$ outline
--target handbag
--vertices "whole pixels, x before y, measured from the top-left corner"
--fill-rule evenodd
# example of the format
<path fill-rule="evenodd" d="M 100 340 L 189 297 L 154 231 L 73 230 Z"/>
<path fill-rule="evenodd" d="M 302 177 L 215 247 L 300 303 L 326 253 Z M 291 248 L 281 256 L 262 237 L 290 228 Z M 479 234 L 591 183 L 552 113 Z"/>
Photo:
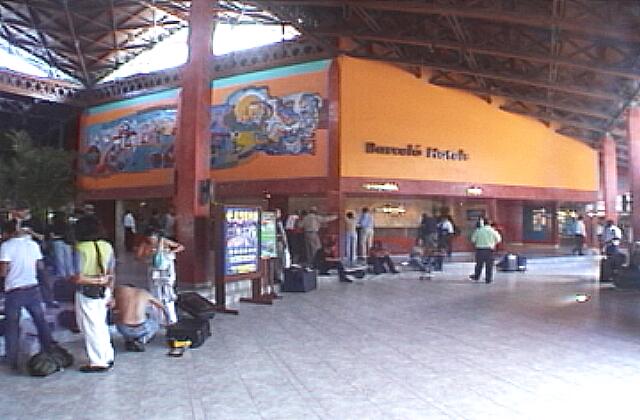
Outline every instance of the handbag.
<path fill-rule="evenodd" d="M 81 285 L 81 293 L 86 297 L 94 299 L 100 299 L 106 297 L 106 287 L 99 285 Z M 101 254 L 98 246 L 96 241 L 94 241 L 97 262 L 99 269 L 99 274 L 104 275 L 106 270 L 104 268 Z"/>
<path fill-rule="evenodd" d="M 152 268 L 156 270 L 167 270 L 167 265 L 168 265 L 166 260 L 167 258 L 164 251 L 164 247 L 163 238 L 160 238 L 158 243 L 156 252 L 153 254 L 151 264 L 152 262 Z"/>

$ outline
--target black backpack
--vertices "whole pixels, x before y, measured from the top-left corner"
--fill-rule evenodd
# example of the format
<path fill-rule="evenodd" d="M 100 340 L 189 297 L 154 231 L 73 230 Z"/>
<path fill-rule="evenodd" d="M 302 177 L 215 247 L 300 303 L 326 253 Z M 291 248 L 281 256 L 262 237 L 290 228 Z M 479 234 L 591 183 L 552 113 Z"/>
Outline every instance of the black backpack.
<path fill-rule="evenodd" d="M 46 351 L 38 353 L 30 358 L 27 364 L 27 371 L 31 376 L 44 377 L 48 376 L 72 365 L 74 360 L 72 355 L 67 350 L 56 344 L 54 344 Z"/>
<path fill-rule="evenodd" d="M 56 344 L 55 344 L 47 351 L 60 368 L 68 368 L 73 364 L 74 360 L 73 356 L 64 348 Z"/>
<path fill-rule="evenodd" d="M 61 368 L 60 366 L 50 353 L 46 352 L 41 352 L 36 354 L 30 358 L 27 364 L 27 371 L 31 376 L 44 377 L 48 376 L 60 370 Z"/>

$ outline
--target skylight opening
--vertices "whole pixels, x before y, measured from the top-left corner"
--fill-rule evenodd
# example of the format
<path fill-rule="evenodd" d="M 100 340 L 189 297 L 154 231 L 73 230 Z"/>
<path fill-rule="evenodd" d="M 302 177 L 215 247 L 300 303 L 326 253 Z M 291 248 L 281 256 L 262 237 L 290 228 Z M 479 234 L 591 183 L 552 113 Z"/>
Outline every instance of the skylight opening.
<path fill-rule="evenodd" d="M 251 22 L 240 19 L 235 23 L 218 23 L 213 36 L 212 54 L 221 55 L 253 48 L 293 39 L 300 33 L 292 27 L 272 24 L 267 25 L 251 21 Z M 180 66 L 187 62 L 188 51 L 187 42 L 188 28 L 183 28 L 159 43 L 151 49 L 142 53 L 101 80 L 100 84 L 138 74 L 149 73 Z"/>
<path fill-rule="evenodd" d="M 67 74 L 57 69 L 52 67 L 42 60 L 24 50 L 11 45 L 8 41 L 0 36 L 0 67 L 17 72 L 37 77 L 59 79 L 71 81 L 78 81 Z"/>

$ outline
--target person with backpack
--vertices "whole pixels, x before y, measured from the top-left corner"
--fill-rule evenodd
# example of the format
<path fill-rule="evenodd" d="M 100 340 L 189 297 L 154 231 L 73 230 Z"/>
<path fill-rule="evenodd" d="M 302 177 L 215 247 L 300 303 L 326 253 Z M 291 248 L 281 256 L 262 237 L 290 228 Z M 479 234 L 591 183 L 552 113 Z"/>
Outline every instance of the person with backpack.
<path fill-rule="evenodd" d="M 152 229 L 147 232 L 146 239 L 138 248 L 136 257 L 140 260 L 148 262 L 148 281 L 149 289 L 152 295 L 163 303 L 165 307 L 167 315 L 166 323 L 171 324 L 177 322 L 177 316 L 175 308 L 175 302 L 177 298 L 174 288 L 176 280 L 175 263 L 176 254 L 185 250 L 183 245 L 164 237 L 160 231 L 156 229 Z"/>
<path fill-rule="evenodd" d="M 440 220 L 438 224 L 438 249 L 446 252 L 447 257 L 451 258 L 452 254 L 452 241 L 455 234 L 455 227 L 453 223 L 450 215 L 443 215 Z"/>
<path fill-rule="evenodd" d="M 20 317 L 23 307 L 28 311 L 36 327 L 41 348 L 41 352 L 48 351 L 54 344 L 49 327 L 45 319 L 37 276 L 37 265 L 43 266 L 43 257 L 39 246 L 29 235 L 21 233 L 17 227 L 17 223 L 14 219 L 4 223 L 2 229 L 4 241 L 0 247 L 0 277 L 4 277 L 5 307 L 6 324 L 5 328 L 6 358 L 9 365 L 12 369 L 17 370 L 19 338 L 20 332 L 19 327 Z"/>
<path fill-rule="evenodd" d="M 96 216 L 90 215 L 81 217 L 77 222 L 75 228 L 77 242 L 75 248 L 75 271 L 70 280 L 77 285 L 75 300 L 75 308 L 78 327 L 84 335 L 86 352 L 89 360 L 88 364 L 80 367 L 80 371 L 87 373 L 108 371 L 114 364 L 114 351 L 107 322 L 107 313 L 111 300 L 114 279 L 115 259 L 112 245 L 101 237 L 101 226 Z"/>

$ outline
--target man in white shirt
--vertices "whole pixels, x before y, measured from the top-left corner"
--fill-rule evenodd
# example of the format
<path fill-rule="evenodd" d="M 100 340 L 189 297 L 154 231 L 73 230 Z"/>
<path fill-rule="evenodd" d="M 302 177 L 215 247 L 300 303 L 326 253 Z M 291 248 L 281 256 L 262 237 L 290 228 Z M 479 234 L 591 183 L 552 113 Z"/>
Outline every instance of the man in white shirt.
<path fill-rule="evenodd" d="M 368 207 L 364 207 L 358 219 L 357 223 L 357 227 L 360 228 L 360 257 L 366 261 L 368 256 L 368 253 L 373 244 L 374 232 L 374 219 Z"/>
<path fill-rule="evenodd" d="M 322 216 L 318 214 L 318 207 L 312 206 L 306 216 L 302 219 L 301 226 L 304 232 L 304 236 L 306 255 L 306 263 L 312 266 L 314 257 L 317 252 L 322 246 L 319 234 L 320 229 L 322 224 L 335 220 L 339 217 L 335 215 Z"/>
<path fill-rule="evenodd" d="M 128 252 L 132 252 L 134 247 L 134 238 L 136 231 L 136 226 L 135 219 L 131 210 L 127 210 L 124 216 L 123 220 L 123 224 L 125 232 L 125 250 Z"/>
<path fill-rule="evenodd" d="M 614 239 L 618 241 L 622 239 L 622 232 L 620 228 L 615 225 L 613 220 L 607 220 L 606 224 L 604 228 L 602 238 L 605 246 L 610 245 Z"/>
<path fill-rule="evenodd" d="M 42 254 L 37 243 L 33 241 L 29 235 L 20 235 L 17 226 L 16 219 L 4 223 L 3 228 L 4 236 L 10 238 L 0 246 L 0 277 L 5 277 L 5 301 L 6 331 L 5 335 L 6 347 L 6 358 L 11 368 L 17 369 L 20 315 L 23 307 L 28 311 L 37 329 L 41 350 L 48 350 L 53 344 L 51 333 L 44 317 L 40 292 L 37 277 L 37 265 L 42 266 Z"/>
<path fill-rule="evenodd" d="M 583 251 L 584 243 L 586 236 L 586 228 L 582 214 L 576 220 L 574 225 L 575 245 L 574 249 L 572 251 L 573 254 L 584 255 Z"/>

